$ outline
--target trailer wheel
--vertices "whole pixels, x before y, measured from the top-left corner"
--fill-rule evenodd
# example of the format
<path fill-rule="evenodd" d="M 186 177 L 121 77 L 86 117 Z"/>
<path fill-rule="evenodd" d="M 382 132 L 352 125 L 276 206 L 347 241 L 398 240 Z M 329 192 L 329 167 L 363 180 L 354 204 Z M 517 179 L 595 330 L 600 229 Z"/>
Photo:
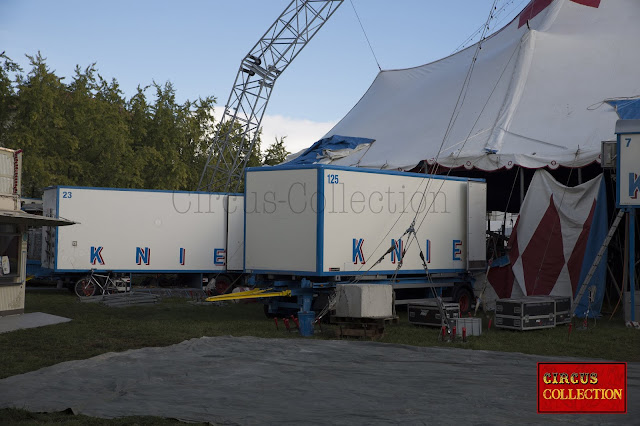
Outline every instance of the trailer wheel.
<path fill-rule="evenodd" d="M 78 297 L 90 297 L 94 295 L 96 291 L 96 286 L 88 277 L 84 277 L 79 280 L 75 285 L 75 292 Z"/>
<path fill-rule="evenodd" d="M 456 289 L 454 295 L 454 301 L 460 305 L 460 315 L 470 312 L 473 300 L 473 294 L 469 288 L 465 286 L 461 286 Z"/>
<path fill-rule="evenodd" d="M 215 278 L 215 292 L 219 295 L 226 294 L 233 283 L 233 281 L 230 276 L 223 274 L 220 275 L 216 277 Z"/>

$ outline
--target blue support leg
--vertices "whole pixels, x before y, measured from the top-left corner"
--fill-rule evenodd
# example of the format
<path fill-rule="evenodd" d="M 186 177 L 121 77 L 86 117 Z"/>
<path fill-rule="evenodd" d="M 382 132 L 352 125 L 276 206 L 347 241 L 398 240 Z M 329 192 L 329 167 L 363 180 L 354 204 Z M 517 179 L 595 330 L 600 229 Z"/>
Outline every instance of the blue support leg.
<path fill-rule="evenodd" d="M 301 283 L 301 287 L 302 291 L 298 295 L 298 301 L 300 308 L 298 315 L 300 334 L 305 337 L 313 335 L 314 329 L 315 313 L 311 308 L 313 300 L 313 291 L 312 282 L 304 278 Z"/>

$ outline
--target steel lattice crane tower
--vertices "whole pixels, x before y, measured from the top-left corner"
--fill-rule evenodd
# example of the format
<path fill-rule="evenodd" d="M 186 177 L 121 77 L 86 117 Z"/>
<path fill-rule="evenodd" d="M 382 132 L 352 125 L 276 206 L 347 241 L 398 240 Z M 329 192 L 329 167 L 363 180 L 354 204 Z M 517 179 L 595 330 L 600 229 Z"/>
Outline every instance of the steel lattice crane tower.
<path fill-rule="evenodd" d="M 345 0 L 293 0 L 241 62 L 233 88 L 209 151 L 208 157 L 197 188 L 201 191 L 238 192 L 243 180 L 244 171 L 258 136 L 261 123 L 275 81 L 343 2 Z"/>

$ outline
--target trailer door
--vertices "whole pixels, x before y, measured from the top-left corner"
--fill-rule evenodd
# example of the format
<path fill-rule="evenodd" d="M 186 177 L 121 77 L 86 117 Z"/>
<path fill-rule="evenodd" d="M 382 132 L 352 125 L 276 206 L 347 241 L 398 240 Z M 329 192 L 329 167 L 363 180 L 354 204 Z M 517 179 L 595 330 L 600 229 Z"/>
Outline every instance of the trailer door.
<path fill-rule="evenodd" d="M 467 266 L 468 270 L 477 270 L 486 268 L 486 183 L 482 182 L 469 181 L 467 195 L 467 250 Z"/>

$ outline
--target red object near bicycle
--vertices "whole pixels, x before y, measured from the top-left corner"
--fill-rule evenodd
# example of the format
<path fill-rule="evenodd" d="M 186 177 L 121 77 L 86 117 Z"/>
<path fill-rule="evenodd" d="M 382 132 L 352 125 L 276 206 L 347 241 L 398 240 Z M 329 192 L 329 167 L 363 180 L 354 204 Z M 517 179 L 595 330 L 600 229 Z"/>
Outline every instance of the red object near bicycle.
<path fill-rule="evenodd" d="M 80 297 L 90 297 L 94 295 L 97 289 L 95 284 L 88 278 L 83 278 L 76 283 L 75 290 L 76 294 Z"/>

